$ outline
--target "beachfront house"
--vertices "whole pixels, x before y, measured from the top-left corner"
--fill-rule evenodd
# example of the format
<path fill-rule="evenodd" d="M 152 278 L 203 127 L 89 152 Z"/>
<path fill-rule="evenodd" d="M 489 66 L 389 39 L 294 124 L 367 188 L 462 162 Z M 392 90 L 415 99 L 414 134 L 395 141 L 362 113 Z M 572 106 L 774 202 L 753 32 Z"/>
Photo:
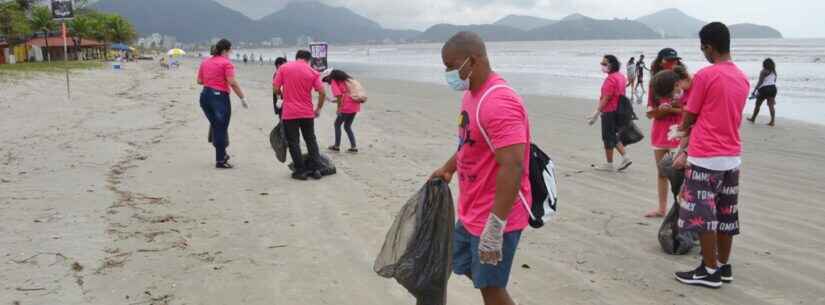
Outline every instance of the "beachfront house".
<path fill-rule="evenodd" d="M 26 41 L 25 46 L 29 49 L 27 59 L 35 61 L 44 61 L 50 56 L 52 60 L 64 60 L 64 41 L 62 37 L 35 37 Z M 67 39 L 68 45 L 69 60 L 78 59 L 84 60 L 86 59 L 101 58 L 106 49 L 105 43 L 90 39 L 71 39 Z"/>
<path fill-rule="evenodd" d="M 10 53 L 9 45 L 8 44 L 5 40 L 5 39 L 0 38 L 0 64 L 6 64 L 7 58 L 9 57 Z"/>

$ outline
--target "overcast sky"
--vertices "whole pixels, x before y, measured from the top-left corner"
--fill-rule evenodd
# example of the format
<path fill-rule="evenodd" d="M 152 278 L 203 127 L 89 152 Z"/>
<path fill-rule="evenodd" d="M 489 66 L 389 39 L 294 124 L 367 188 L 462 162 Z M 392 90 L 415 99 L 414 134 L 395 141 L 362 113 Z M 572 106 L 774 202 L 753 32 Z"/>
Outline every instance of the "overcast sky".
<path fill-rule="evenodd" d="M 560 18 L 575 12 L 597 18 L 636 18 L 666 8 L 678 8 L 690 15 L 706 21 L 722 21 L 730 24 L 748 22 L 772 26 L 778 29 L 787 37 L 825 37 L 825 0 L 320 0 L 331 5 L 348 7 L 358 13 L 378 22 L 385 27 L 402 29 L 407 28 L 422 30 L 431 25 L 439 23 L 468 24 L 491 23 L 500 18 L 509 14 L 523 14 L 551 18 Z M 287 0 L 217 0 L 225 5 L 240 11 L 254 18 L 259 18 L 281 8 Z"/>

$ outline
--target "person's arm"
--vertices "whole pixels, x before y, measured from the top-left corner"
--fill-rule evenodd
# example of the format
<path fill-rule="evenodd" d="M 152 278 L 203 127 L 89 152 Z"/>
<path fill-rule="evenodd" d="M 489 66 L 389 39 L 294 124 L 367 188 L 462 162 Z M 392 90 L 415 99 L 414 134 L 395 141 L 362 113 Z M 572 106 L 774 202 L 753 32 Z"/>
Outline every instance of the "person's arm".
<path fill-rule="evenodd" d="M 241 100 L 245 100 L 245 95 L 242 90 L 238 82 L 234 76 L 231 76 L 227 78 L 228 83 L 235 93 Z"/>
<path fill-rule="evenodd" d="M 200 67 L 199 67 L 197 75 L 197 84 L 199 85 L 203 85 L 203 70 L 202 66 Z"/>
<path fill-rule="evenodd" d="M 766 70 L 762 70 L 762 72 L 761 72 L 757 83 L 753 90 L 752 95 L 756 95 L 757 92 L 760 87 L 763 83 L 765 79 L 770 73 L 770 72 Z"/>
<path fill-rule="evenodd" d="M 340 112 L 343 104 L 343 96 L 339 96 L 337 97 L 336 98 L 336 102 L 337 106 L 336 111 L 338 113 Z"/>
<path fill-rule="evenodd" d="M 526 148 L 526 144 L 517 144 L 495 150 L 495 156 L 496 162 L 499 166 L 498 173 L 496 177 L 496 188 L 493 206 L 488 220 L 480 237 L 479 248 L 480 261 L 484 264 L 497 265 L 502 259 L 503 234 L 506 227 L 507 220 L 517 199 L 521 186 L 521 178 L 524 172 L 524 153 Z"/>
<path fill-rule="evenodd" d="M 454 153 L 453 156 L 431 175 L 430 178 L 431 179 L 439 178 L 443 180 L 447 183 L 449 183 L 457 169 L 456 156 Z"/>
<path fill-rule="evenodd" d="M 317 107 L 315 111 L 315 115 L 316 117 L 320 116 L 322 110 L 325 102 L 326 100 L 326 91 L 321 80 L 319 75 L 319 77 L 315 80 L 314 88 L 318 94 L 318 103 Z"/>
<path fill-rule="evenodd" d="M 686 111 L 682 113 L 684 113 L 682 125 L 677 129 L 682 136 L 680 141 L 680 145 L 677 151 L 677 154 L 674 159 L 673 167 L 677 169 L 684 169 L 687 165 L 687 157 L 689 141 L 690 132 L 697 119 L 697 114 Z"/>

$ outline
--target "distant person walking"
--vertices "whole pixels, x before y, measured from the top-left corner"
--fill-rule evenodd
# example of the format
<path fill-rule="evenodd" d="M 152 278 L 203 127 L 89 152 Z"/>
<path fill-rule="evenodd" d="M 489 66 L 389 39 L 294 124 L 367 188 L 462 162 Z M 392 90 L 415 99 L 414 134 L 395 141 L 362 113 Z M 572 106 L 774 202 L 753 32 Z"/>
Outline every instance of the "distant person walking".
<path fill-rule="evenodd" d="M 655 79 L 662 72 L 668 71 L 672 72 L 678 69 L 678 73 L 667 73 L 659 79 L 659 83 L 654 85 L 652 79 L 648 90 L 647 117 L 652 120 L 650 140 L 654 152 L 656 169 L 664 157 L 678 147 L 680 143 L 678 139 L 668 139 L 668 133 L 671 127 L 680 124 L 682 120 L 683 96 L 672 97 L 673 90 L 689 93 L 690 83 L 689 76 L 676 50 L 669 48 L 663 48 L 658 54 L 651 66 L 651 73 Z M 664 217 L 667 208 L 669 179 L 662 173 L 657 171 L 658 208 L 645 213 L 645 217 Z M 679 88 L 673 88 L 676 84 Z"/>
<path fill-rule="evenodd" d="M 636 87 L 635 85 L 637 80 L 636 73 L 636 62 L 635 57 L 631 57 L 626 66 L 626 76 L 628 80 L 627 88 L 631 88 L 631 95 L 635 100 L 636 94 Z"/>
<path fill-rule="evenodd" d="M 591 126 L 601 117 L 602 139 L 604 146 L 606 161 L 603 165 L 596 167 L 596 170 L 612 172 L 625 170 L 633 163 L 628 156 L 625 147 L 619 140 L 618 133 L 621 122 L 618 110 L 619 106 L 620 98 L 625 95 L 627 80 L 625 76 L 620 72 L 621 65 L 617 58 L 613 55 L 605 55 L 601 62 L 601 69 L 607 76 L 603 83 L 601 90 L 601 96 L 594 114 L 588 118 Z M 618 151 L 623 159 L 617 167 L 613 165 L 614 157 L 614 150 Z"/>
<path fill-rule="evenodd" d="M 330 150 L 340 152 L 341 138 L 342 137 L 341 130 L 342 125 L 347 134 L 350 145 L 349 153 L 358 153 L 355 135 L 352 129 L 352 125 L 356 116 L 361 110 L 361 104 L 366 101 L 366 97 L 354 97 L 352 90 L 356 82 L 352 77 L 345 72 L 340 70 L 332 70 L 330 74 L 324 81 L 330 84 L 332 95 L 336 98 L 337 108 L 337 116 L 334 124 L 335 132 L 335 144 L 329 147 Z"/>
<path fill-rule="evenodd" d="M 768 58 L 763 61 L 763 68 L 760 74 L 759 80 L 752 95 L 756 97 L 756 102 L 752 117 L 747 120 L 754 124 L 758 116 L 762 105 L 766 99 L 769 108 L 771 119 L 768 125 L 773 127 L 775 124 L 775 111 L 776 97 L 778 92 L 777 83 L 778 75 L 777 75 L 775 62 L 770 58 Z"/>
<path fill-rule="evenodd" d="M 249 58 L 245 53 L 243 56 L 243 63 L 246 64 L 248 63 Z"/>
<path fill-rule="evenodd" d="M 244 94 L 235 77 L 235 69 L 230 60 L 231 44 L 228 40 L 222 39 L 216 45 L 211 57 L 203 61 L 199 69 L 196 82 L 204 87 L 200 95 L 200 105 L 210 124 L 210 138 L 215 149 L 216 169 L 229 169 L 233 167 L 229 162 L 230 157 L 225 150 L 229 145 L 229 137 L 228 130 L 231 116 L 230 87 L 240 99 L 244 108 L 248 108 Z"/>
<path fill-rule="evenodd" d="M 645 71 L 650 71 L 645 62 L 644 61 L 645 55 L 641 54 L 636 64 L 636 76 L 637 80 L 633 91 L 639 93 L 638 89 L 641 88 L 641 94 L 637 96 L 637 103 L 641 104 L 642 100 L 641 98 L 646 92 L 644 83 L 644 79 Z"/>
<path fill-rule="evenodd" d="M 291 175 L 293 179 L 302 180 L 307 180 L 310 176 L 317 180 L 322 177 L 320 171 L 315 166 L 320 162 L 320 154 L 314 128 L 315 118 L 319 116 L 323 107 L 326 95 L 319 73 L 310 67 L 309 63 L 312 59 L 311 52 L 304 50 L 299 50 L 296 55 L 296 60 L 280 66 L 273 81 L 274 94 L 283 96 L 283 107 L 282 118 L 285 126 L 290 155 L 294 163 L 295 172 Z M 303 161 L 300 144 L 300 136 L 303 136 L 310 158 L 308 163 Z M 312 94 L 313 90 L 319 93 L 317 108 L 313 109 Z"/>
<path fill-rule="evenodd" d="M 458 151 L 441 167 L 432 174 L 432 178 L 440 178 L 449 183 L 454 174 L 458 173 L 459 187 L 458 218 L 452 243 L 453 257 L 452 266 L 455 274 L 466 275 L 481 292 L 485 305 L 515 305 L 507 290 L 512 266 L 522 232 L 528 224 L 528 212 L 526 207 L 530 205 L 529 157 L 531 140 L 528 116 L 521 98 L 500 75 L 492 71 L 484 42 L 476 33 L 460 32 L 451 38 L 442 48 L 442 59 L 445 66 L 447 83 L 454 90 L 463 92 L 458 130 L 459 144 Z"/>
<path fill-rule="evenodd" d="M 730 33 L 727 26 L 716 21 L 703 27 L 699 34 L 702 52 L 712 65 L 697 72 L 694 78 L 690 98 L 685 108 L 684 121 L 679 131 L 688 135 L 687 151 L 676 157 L 674 166 L 678 168 L 687 164 L 680 208 L 678 226 L 683 232 L 698 232 L 703 260 L 693 271 L 675 273 L 676 279 L 683 283 L 713 288 L 720 288 L 723 282 L 731 282 L 733 278 L 732 268 L 729 260 L 734 236 L 740 234 L 738 201 L 742 144 L 740 133 L 743 112 L 750 88 L 747 76 L 733 63 L 730 53 Z"/>

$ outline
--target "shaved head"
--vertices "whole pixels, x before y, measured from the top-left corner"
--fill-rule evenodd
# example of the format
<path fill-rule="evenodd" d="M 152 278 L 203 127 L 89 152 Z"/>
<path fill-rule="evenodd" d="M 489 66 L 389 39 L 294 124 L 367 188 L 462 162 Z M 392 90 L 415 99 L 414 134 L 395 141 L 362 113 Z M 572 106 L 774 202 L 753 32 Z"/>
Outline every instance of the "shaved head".
<path fill-rule="evenodd" d="M 479 35 L 473 32 L 464 31 L 456 34 L 448 40 L 442 48 L 442 52 L 454 52 L 458 55 L 480 57 L 485 57 L 487 56 L 485 43 Z"/>
<path fill-rule="evenodd" d="M 447 41 L 442 48 L 442 58 L 446 71 L 458 70 L 459 77 L 463 80 L 469 79 L 471 91 L 477 90 L 487 79 L 491 71 L 490 65 L 484 41 L 478 34 L 471 32 L 459 32 Z"/>

